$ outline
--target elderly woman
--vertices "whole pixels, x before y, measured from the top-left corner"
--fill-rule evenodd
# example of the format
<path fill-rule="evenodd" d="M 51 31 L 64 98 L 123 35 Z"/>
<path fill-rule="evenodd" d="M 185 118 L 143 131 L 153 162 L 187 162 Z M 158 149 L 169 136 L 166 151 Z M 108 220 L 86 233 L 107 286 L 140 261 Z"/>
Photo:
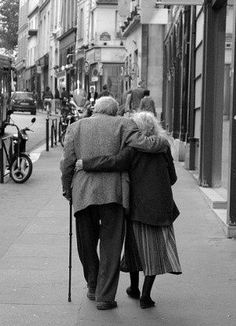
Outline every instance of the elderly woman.
<path fill-rule="evenodd" d="M 121 172 L 101 173 L 80 171 L 74 174 L 76 161 L 80 158 L 90 159 L 95 156 L 108 155 L 115 155 L 127 145 L 140 149 L 152 152 L 163 150 L 166 142 L 156 137 L 147 137 L 141 133 L 133 121 L 116 115 L 118 108 L 118 103 L 111 97 L 103 97 L 96 102 L 92 117 L 79 120 L 69 126 L 66 136 L 63 157 L 61 161 L 62 183 L 64 196 L 68 199 L 72 198 L 76 223 L 77 246 L 80 259 L 83 266 L 84 275 L 88 288 L 87 297 L 91 300 L 97 300 L 97 309 L 102 310 L 115 308 L 117 304 L 115 298 L 119 276 L 120 255 L 123 243 L 124 227 L 124 210 L 128 207 L 127 182 L 127 172 Z M 97 247 L 100 238 L 100 260 L 97 251 Z"/>
<path fill-rule="evenodd" d="M 141 308 L 146 308 L 153 307 L 155 304 L 150 295 L 153 283 L 156 275 L 166 273 L 181 274 L 181 270 L 175 240 L 173 223 L 179 214 L 178 209 L 175 204 L 172 193 L 171 186 L 176 182 L 177 178 L 170 150 L 170 147 L 166 153 L 161 153 L 155 154 L 138 152 L 131 148 L 127 147 L 116 155 L 98 157 L 80 160 L 76 163 L 78 168 L 82 167 L 86 171 L 108 171 L 106 172 L 128 170 L 130 178 L 130 210 L 129 219 L 127 225 L 127 235 L 124 261 L 127 263 L 127 271 L 130 271 L 131 285 L 127 290 L 127 294 L 133 298 L 139 298 L 140 294 L 138 287 L 139 276 L 138 271 L 143 270 L 145 276 L 140 303 Z M 163 137 L 164 132 L 152 113 L 144 112 L 133 114 L 133 119 L 136 123 L 141 131 L 147 136 L 155 135 L 157 137 Z"/>

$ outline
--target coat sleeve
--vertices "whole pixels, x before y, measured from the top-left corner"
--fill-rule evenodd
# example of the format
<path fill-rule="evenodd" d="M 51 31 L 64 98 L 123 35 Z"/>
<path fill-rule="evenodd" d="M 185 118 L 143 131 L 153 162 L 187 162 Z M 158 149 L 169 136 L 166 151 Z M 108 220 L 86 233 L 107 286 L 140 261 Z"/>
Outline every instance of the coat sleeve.
<path fill-rule="evenodd" d="M 138 128 L 134 121 L 130 119 L 125 119 L 127 120 L 126 125 L 124 129 L 123 136 L 124 140 L 123 138 L 124 143 L 128 146 L 133 147 L 139 151 L 145 152 L 156 153 L 166 152 L 169 145 L 168 141 L 165 138 L 161 137 L 152 136 L 148 137 L 143 134 Z"/>
<path fill-rule="evenodd" d="M 68 128 L 65 139 L 65 143 L 63 151 L 63 155 L 62 158 L 60 162 L 60 169 L 62 174 L 61 177 L 63 192 L 70 192 L 71 188 L 71 185 L 74 173 L 75 165 L 76 161 L 76 157 L 74 149 L 74 136 L 73 127 L 72 125 Z"/>
<path fill-rule="evenodd" d="M 83 169 L 86 171 L 101 171 L 105 172 L 120 171 L 128 170 L 134 156 L 135 151 L 134 149 L 130 147 L 126 147 L 117 154 L 115 155 L 105 156 L 101 156 L 88 159 L 83 159 Z"/>
<path fill-rule="evenodd" d="M 171 186 L 172 185 L 174 185 L 177 180 L 177 176 L 173 160 L 173 156 L 172 158 L 170 147 L 168 147 L 167 152 L 164 154 L 168 164 L 168 171 L 170 179 Z"/>

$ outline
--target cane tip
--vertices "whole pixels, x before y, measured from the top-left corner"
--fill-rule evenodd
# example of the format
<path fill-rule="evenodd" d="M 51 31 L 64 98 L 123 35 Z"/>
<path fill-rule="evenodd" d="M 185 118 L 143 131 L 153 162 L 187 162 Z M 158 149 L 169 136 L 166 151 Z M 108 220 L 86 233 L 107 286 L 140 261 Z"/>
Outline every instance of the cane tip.
<path fill-rule="evenodd" d="M 68 297 L 68 302 L 71 302 L 71 297 Z"/>

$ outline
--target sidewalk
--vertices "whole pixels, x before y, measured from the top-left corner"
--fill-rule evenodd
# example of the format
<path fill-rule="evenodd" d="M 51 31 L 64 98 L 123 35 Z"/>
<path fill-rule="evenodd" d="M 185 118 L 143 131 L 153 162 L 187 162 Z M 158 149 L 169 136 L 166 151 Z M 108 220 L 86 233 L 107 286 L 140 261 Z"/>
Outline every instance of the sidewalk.
<path fill-rule="evenodd" d="M 236 326 L 236 240 L 226 238 L 220 224 L 217 220 L 192 176 L 177 162 L 176 167 L 179 180 L 174 187 L 175 200 L 182 214 L 175 223 L 176 238 L 183 272 L 181 276 L 167 275 L 157 276 L 152 295 L 157 304 L 155 308 L 146 310 L 140 309 L 138 302 L 127 297 L 125 290 L 129 283 L 127 274 L 121 274 L 117 296 L 118 308 L 110 311 L 98 311 L 94 303 L 88 300 L 86 296 L 87 289 L 83 279 L 81 266 L 77 256 L 75 238 L 73 234 L 72 303 L 67 303 L 68 283 L 68 203 L 61 194 L 59 163 L 62 149 L 58 146 L 48 152 L 43 152 L 40 157 L 34 164 L 33 174 L 26 184 L 16 185 L 11 181 L 0 185 L 0 208 L 2 221 L 7 221 L 5 227 L 0 232 L 2 246 L 0 250 L 0 326 L 147 326 Z M 9 229 L 14 236 L 12 241 L 8 238 Z"/>

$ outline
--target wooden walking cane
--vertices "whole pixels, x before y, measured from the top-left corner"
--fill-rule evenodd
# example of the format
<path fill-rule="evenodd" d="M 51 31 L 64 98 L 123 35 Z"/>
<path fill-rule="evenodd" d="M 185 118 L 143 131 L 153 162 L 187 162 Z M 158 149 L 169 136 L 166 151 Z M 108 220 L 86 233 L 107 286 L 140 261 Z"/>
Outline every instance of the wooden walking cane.
<path fill-rule="evenodd" d="M 68 302 L 71 302 L 71 280 L 72 262 L 72 201 L 70 198 L 69 205 L 69 268 L 69 280 L 68 297 Z"/>

